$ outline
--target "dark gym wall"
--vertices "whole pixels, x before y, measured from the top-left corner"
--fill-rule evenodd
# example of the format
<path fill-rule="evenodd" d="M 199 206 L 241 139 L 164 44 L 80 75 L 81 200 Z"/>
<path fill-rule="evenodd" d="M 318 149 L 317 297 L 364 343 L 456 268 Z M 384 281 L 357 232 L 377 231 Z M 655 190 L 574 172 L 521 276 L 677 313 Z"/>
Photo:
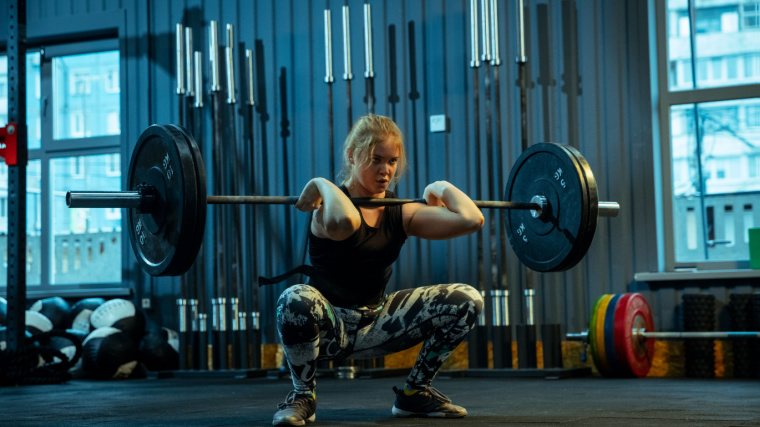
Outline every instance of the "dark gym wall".
<path fill-rule="evenodd" d="M 529 143 L 549 141 L 573 144 L 586 157 L 597 179 L 600 199 L 620 202 L 620 217 L 600 220 L 590 252 L 578 266 L 564 273 L 537 274 L 536 323 L 560 323 L 570 332 L 586 329 L 590 305 L 603 293 L 643 290 L 652 301 L 646 286 L 634 283 L 633 273 L 657 269 L 647 2 L 588 0 L 527 0 L 528 111 Z M 349 127 L 343 65 L 341 0 L 119 1 L 28 1 L 28 35 L 33 41 L 35 32 L 55 34 L 56 28 L 88 28 L 103 14 L 122 14 L 124 23 L 119 29 L 123 59 L 123 172 L 140 133 L 150 124 L 178 122 L 174 56 L 174 33 L 177 22 L 193 28 L 194 46 L 208 59 L 207 29 L 210 19 L 219 22 L 219 45 L 226 45 L 223 29 L 228 22 L 234 25 L 236 48 L 259 49 L 255 65 L 264 72 L 256 75 L 256 142 L 259 156 L 254 163 L 256 195 L 297 195 L 311 176 L 332 176 L 329 159 L 327 84 L 325 83 L 323 11 L 328 4 L 332 14 L 334 117 L 336 165 L 340 165 L 340 149 Z M 475 198 L 501 199 L 507 175 L 521 151 L 519 88 L 517 82 L 517 35 L 516 0 L 499 1 L 501 63 L 499 96 L 491 92 L 493 138 L 501 137 L 502 155 L 489 157 L 486 139 L 485 79 L 488 73 L 492 90 L 495 83 L 490 65 L 479 67 L 479 116 L 474 109 L 474 72 L 470 65 L 470 2 L 465 0 L 372 0 L 376 113 L 394 117 L 405 136 L 411 167 L 396 191 L 402 197 L 420 197 L 426 184 L 445 178 Z M 443 282 L 465 282 L 478 286 L 476 239 L 475 235 L 442 242 L 408 241 L 395 268 L 391 289 Z M 289 206 L 257 207 L 258 275 L 276 275 L 301 263 L 307 215 Z M 181 287 L 179 278 L 150 278 L 139 270 L 131 256 L 131 248 L 126 248 L 125 277 L 139 298 L 151 296 L 155 304 L 150 316 L 167 327 L 176 327 L 175 300 Z M 352 119 L 366 113 L 365 94 L 362 0 L 350 0 L 352 47 Z M 505 274 L 510 292 L 510 315 L 512 324 L 524 323 L 525 272 L 507 245 L 506 264 L 498 263 L 497 275 Z M 267 342 L 275 341 L 271 308 L 284 285 L 262 288 L 260 298 Z M 488 225 L 493 215 L 497 229 L 503 227 L 498 211 L 484 210 L 485 289 L 502 286 L 490 279 L 491 252 Z M 210 98 L 205 94 L 203 142 L 208 176 L 210 171 Z M 672 327 L 671 313 L 678 300 L 671 294 L 657 311 L 659 327 Z M 443 114 L 450 120 L 448 133 L 430 133 L 429 116 Z M 397 93 L 391 93 L 391 64 L 396 61 Z M 476 129 L 480 137 L 480 167 L 475 156 Z M 410 58 L 409 45 L 413 38 L 417 56 Z M 395 32 L 395 48 L 388 43 L 391 30 Z M 238 115 L 238 136 L 242 135 L 243 119 Z M 494 162 L 493 173 L 488 174 L 488 158 Z M 489 194 L 489 181 L 494 181 L 494 194 Z M 420 98 L 409 99 L 415 88 Z M 7 28 L 0 16 L 0 32 Z M 416 80 L 411 72 L 412 60 L 416 69 Z"/>

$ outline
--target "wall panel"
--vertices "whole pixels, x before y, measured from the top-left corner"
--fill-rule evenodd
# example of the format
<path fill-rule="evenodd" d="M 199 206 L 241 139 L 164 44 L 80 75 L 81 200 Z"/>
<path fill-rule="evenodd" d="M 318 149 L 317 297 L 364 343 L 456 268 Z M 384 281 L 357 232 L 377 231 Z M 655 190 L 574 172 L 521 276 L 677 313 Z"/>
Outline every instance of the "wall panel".
<path fill-rule="evenodd" d="M 634 272 L 656 270 L 654 179 L 646 1 L 539 0 L 527 2 L 528 92 L 527 104 L 529 142 L 554 141 L 576 145 L 588 160 L 598 181 L 600 199 L 621 202 L 620 217 L 601 220 L 588 256 L 571 271 L 536 275 L 536 321 L 563 324 L 565 331 L 580 331 L 586 327 L 590 307 L 601 293 L 643 290 L 655 309 L 659 327 L 677 328 L 677 308 L 682 292 L 714 292 L 724 303 L 728 295 L 715 283 L 653 287 L 633 281 Z M 194 44 L 208 62 L 208 21 L 218 21 L 220 45 L 225 46 L 224 24 L 234 24 L 237 49 L 255 50 L 256 103 L 253 184 L 255 194 L 297 194 L 311 176 L 331 176 L 329 143 L 335 143 L 335 163 L 339 166 L 343 141 L 350 126 L 347 81 L 343 79 L 342 1 L 223 0 L 119 1 L 62 0 L 53 2 L 29 1 L 29 32 L 32 39 L 41 23 L 83 21 L 100 13 L 123 10 L 127 24 L 121 37 L 125 64 L 123 136 L 125 149 L 123 171 L 138 135 L 150 124 L 179 121 L 174 62 L 174 27 L 179 22 L 194 29 Z M 376 113 L 393 116 L 405 135 L 411 168 L 396 190 L 401 197 L 420 197 L 426 183 L 445 178 L 475 197 L 479 191 L 488 199 L 488 182 L 494 182 L 495 199 L 502 198 L 504 183 L 485 166 L 489 160 L 506 178 L 521 149 L 517 51 L 516 1 L 499 1 L 501 59 L 498 94 L 491 65 L 470 68 L 469 0 L 372 0 Z M 475 234 L 445 242 L 421 242 L 410 239 L 396 265 L 389 289 L 441 282 L 465 282 L 488 289 L 502 285 L 502 274 L 511 293 L 510 308 L 512 324 L 525 322 L 524 305 L 525 271 L 509 248 L 502 262 L 498 232 L 492 241 L 487 225 L 483 231 L 485 273 L 479 273 Z M 257 275 L 276 275 L 301 263 L 308 215 L 286 206 L 257 206 L 256 259 Z M 154 295 L 161 305 L 150 314 L 157 321 L 173 325 L 174 301 L 180 290 L 180 278 L 150 278 L 138 270 L 133 260 L 126 260 L 125 277 L 137 296 Z M 350 0 L 353 79 L 350 99 L 352 120 L 367 112 L 365 96 L 362 0 Z M 267 341 L 276 341 L 271 310 L 284 284 L 255 290 L 260 296 Z M 211 100 L 206 92 L 202 129 L 196 137 L 202 144 L 209 179 L 213 175 L 211 137 Z M 333 84 L 325 84 L 323 11 L 328 6 L 332 14 Z M 501 140 L 501 152 L 488 153 L 485 100 L 486 76 L 491 89 L 491 141 Z M 451 123 L 447 133 L 430 133 L 428 119 L 433 114 L 445 114 Z M 205 262 L 212 264 L 213 215 L 209 216 Z M 334 141 L 329 141 L 327 93 L 332 88 Z M 235 127 L 239 139 L 246 128 L 242 104 L 237 104 Z M 498 230 L 503 225 L 500 214 L 486 211 L 487 224 L 494 217 Z M 476 71 L 478 75 L 479 113 L 475 113 L 474 88 Z M 242 65 L 237 63 L 238 91 L 244 90 Z M 210 267 L 203 279 L 210 285 L 216 280 Z M 409 42 L 413 35 L 417 55 L 410 59 Z M 497 259 L 496 277 L 491 275 L 492 254 Z M 8 32 L 0 15 L 0 40 Z M 474 152 L 480 139 L 480 169 Z M 410 98 L 414 82 L 419 93 L 419 99 Z M 416 65 L 416 82 L 412 81 L 411 60 Z M 392 93 L 391 78 L 396 75 L 396 92 Z M 390 46 L 390 32 L 395 34 L 395 46 Z"/>

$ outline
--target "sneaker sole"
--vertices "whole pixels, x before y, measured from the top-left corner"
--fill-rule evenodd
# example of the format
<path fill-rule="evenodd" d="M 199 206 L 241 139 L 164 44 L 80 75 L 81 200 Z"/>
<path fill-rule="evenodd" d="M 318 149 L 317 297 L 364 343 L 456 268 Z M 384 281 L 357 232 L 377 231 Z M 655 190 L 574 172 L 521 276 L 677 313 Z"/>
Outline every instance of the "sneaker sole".
<path fill-rule="evenodd" d="M 307 423 L 314 422 L 316 417 L 315 414 L 312 414 L 311 417 L 301 421 L 300 423 L 296 421 L 291 422 L 284 420 L 279 421 L 281 422 L 273 421 L 273 425 L 275 426 L 280 425 L 301 426 L 305 425 Z"/>
<path fill-rule="evenodd" d="M 416 417 L 439 418 L 461 418 L 467 415 L 467 412 L 461 413 L 451 413 L 437 412 L 423 413 L 406 411 L 398 408 L 395 405 L 392 409 L 393 415 L 397 417 Z"/>

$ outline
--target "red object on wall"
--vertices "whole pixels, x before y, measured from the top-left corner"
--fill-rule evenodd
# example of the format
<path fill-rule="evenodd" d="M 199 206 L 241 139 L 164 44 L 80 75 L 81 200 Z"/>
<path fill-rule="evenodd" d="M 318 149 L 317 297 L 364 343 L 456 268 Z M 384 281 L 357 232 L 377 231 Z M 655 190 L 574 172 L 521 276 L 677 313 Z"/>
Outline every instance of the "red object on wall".
<path fill-rule="evenodd" d="M 4 127 L 0 128 L 0 157 L 4 157 L 5 163 L 9 166 L 17 166 L 17 141 L 18 127 L 16 123 L 9 123 Z"/>

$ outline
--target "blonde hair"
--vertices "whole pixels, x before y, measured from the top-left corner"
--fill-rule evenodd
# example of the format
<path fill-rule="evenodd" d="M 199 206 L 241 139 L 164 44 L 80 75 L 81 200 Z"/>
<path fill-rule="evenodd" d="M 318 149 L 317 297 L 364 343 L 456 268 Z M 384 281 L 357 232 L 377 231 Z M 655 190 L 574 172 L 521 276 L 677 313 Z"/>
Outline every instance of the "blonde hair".
<path fill-rule="evenodd" d="M 342 184 L 348 187 L 352 182 L 356 170 L 363 168 L 370 164 L 377 144 L 392 139 L 397 141 L 399 152 L 396 174 L 389 185 L 389 189 L 392 190 L 405 170 L 407 165 L 402 133 L 396 124 L 388 117 L 373 114 L 369 114 L 359 118 L 354 124 L 345 141 L 343 155 L 343 165 L 340 174 L 342 178 Z M 351 163 L 350 158 L 351 152 L 359 160 L 358 164 Z"/>

